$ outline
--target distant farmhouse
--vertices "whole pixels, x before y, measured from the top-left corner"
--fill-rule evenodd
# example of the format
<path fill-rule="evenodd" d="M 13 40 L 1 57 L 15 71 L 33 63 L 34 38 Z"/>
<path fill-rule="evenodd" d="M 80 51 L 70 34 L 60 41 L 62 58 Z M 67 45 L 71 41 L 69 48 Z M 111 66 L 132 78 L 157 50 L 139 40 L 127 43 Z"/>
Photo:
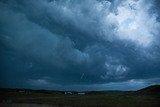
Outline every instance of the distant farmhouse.
<path fill-rule="evenodd" d="M 78 92 L 79 95 L 85 95 L 85 93 L 83 92 Z"/>
<path fill-rule="evenodd" d="M 69 95 L 73 94 L 84 95 L 87 93 L 81 92 L 72 92 L 68 91 L 63 94 L 71 94 Z"/>
<path fill-rule="evenodd" d="M 17 92 L 22 93 L 28 94 L 31 93 L 31 90 L 23 89 L 17 89 Z"/>
<path fill-rule="evenodd" d="M 73 94 L 73 92 L 65 92 L 65 94 Z"/>

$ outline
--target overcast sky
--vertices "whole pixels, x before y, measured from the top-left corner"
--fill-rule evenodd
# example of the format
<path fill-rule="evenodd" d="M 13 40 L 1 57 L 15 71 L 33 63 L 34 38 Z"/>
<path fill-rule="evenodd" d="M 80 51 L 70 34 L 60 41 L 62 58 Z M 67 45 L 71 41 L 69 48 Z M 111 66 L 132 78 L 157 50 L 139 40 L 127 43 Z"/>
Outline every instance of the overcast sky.
<path fill-rule="evenodd" d="M 24 88 L 43 89 L 66 90 L 132 90 L 136 90 L 151 85 L 160 83 L 160 4 L 160 0 L 0 0 L 0 88 Z"/>

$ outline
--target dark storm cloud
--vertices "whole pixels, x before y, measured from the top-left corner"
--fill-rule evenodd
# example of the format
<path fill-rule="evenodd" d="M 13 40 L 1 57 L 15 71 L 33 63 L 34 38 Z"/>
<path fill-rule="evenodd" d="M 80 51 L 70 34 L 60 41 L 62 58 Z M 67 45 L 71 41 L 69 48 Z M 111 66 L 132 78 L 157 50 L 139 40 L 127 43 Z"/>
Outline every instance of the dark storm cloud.
<path fill-rule="evenodd" d="M 103 88 L 104 89 L 111 89 L 110 86 L 117 87 L 122 87 L 121 89 L 128 88 L 121 85 L 135 81 L 143 81 L 144 84 L 136 87 L 141 87 L 145 85 L 146 80 L 150 81 L 152 79 L 159 78 L 160 74 L 160 59 L 159 34 L 160 22 L 158 21 L 159 15 L 159 10 L 155 4 L 155 2 L 147 2 L 144 0 L 125 0 L 121 1 L 115 0 L 68 0 L 2 0 L 0 3 L 0 56 L 1 61 L 0 66 L 0 81 L 1 87 L 26 87 L 58 89 L 78 89 L 82 88 L 88 90 L 90 86 L 95 89 Z M 155 83 L 153 80 L 150 84 Z M 107 87 L 104 85 L 110 85 Z"/>

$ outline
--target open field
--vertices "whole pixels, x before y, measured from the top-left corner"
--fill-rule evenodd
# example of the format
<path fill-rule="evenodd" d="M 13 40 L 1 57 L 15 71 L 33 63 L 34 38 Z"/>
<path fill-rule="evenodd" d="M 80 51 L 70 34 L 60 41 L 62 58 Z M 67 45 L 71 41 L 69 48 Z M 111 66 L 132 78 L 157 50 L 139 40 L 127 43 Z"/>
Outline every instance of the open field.
<path fill-rule="evenodd" d="M 160 107 L 160 94 L 148 94 L 132 92 L 111 91 L 97 92 L 86 92 L 86 94 L 85 95 L 73 94 L 64 94 L 64 92 L 58 91 L 52 91 L 36 90 L 18 91 L 15 89 L 1 89 L 0 92 L 0 107 L 67 107 L 65 106 L 70 107 Z M 41 105 L 36 105 L 39 104 Z"/>

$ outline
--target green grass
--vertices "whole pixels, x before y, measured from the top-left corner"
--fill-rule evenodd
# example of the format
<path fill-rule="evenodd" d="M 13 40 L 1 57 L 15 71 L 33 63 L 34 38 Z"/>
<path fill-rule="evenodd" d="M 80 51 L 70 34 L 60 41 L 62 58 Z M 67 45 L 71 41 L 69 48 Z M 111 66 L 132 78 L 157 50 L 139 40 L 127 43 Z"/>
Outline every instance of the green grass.
<path fill-rule="evenodd" d="M 35 91 L 27 94 L 14 91 L 0 91 L 0 100 L 1 102 L 5 102 L 9 101 L 13 103 L 29 103 L 44 104 L 48 104 L 66 106 L 85 107 L 116 107 L 114 106 L 119 107 L 158 107 L 160 104 L 160 99 L 159 95 L 145 95 L 139 94 L 139 95 L 127 93 L 110 93 L 96 94 L 78 95 L 65 95 L 65 94 L 50 92 L 52 93 L 40 93 Z"/>

